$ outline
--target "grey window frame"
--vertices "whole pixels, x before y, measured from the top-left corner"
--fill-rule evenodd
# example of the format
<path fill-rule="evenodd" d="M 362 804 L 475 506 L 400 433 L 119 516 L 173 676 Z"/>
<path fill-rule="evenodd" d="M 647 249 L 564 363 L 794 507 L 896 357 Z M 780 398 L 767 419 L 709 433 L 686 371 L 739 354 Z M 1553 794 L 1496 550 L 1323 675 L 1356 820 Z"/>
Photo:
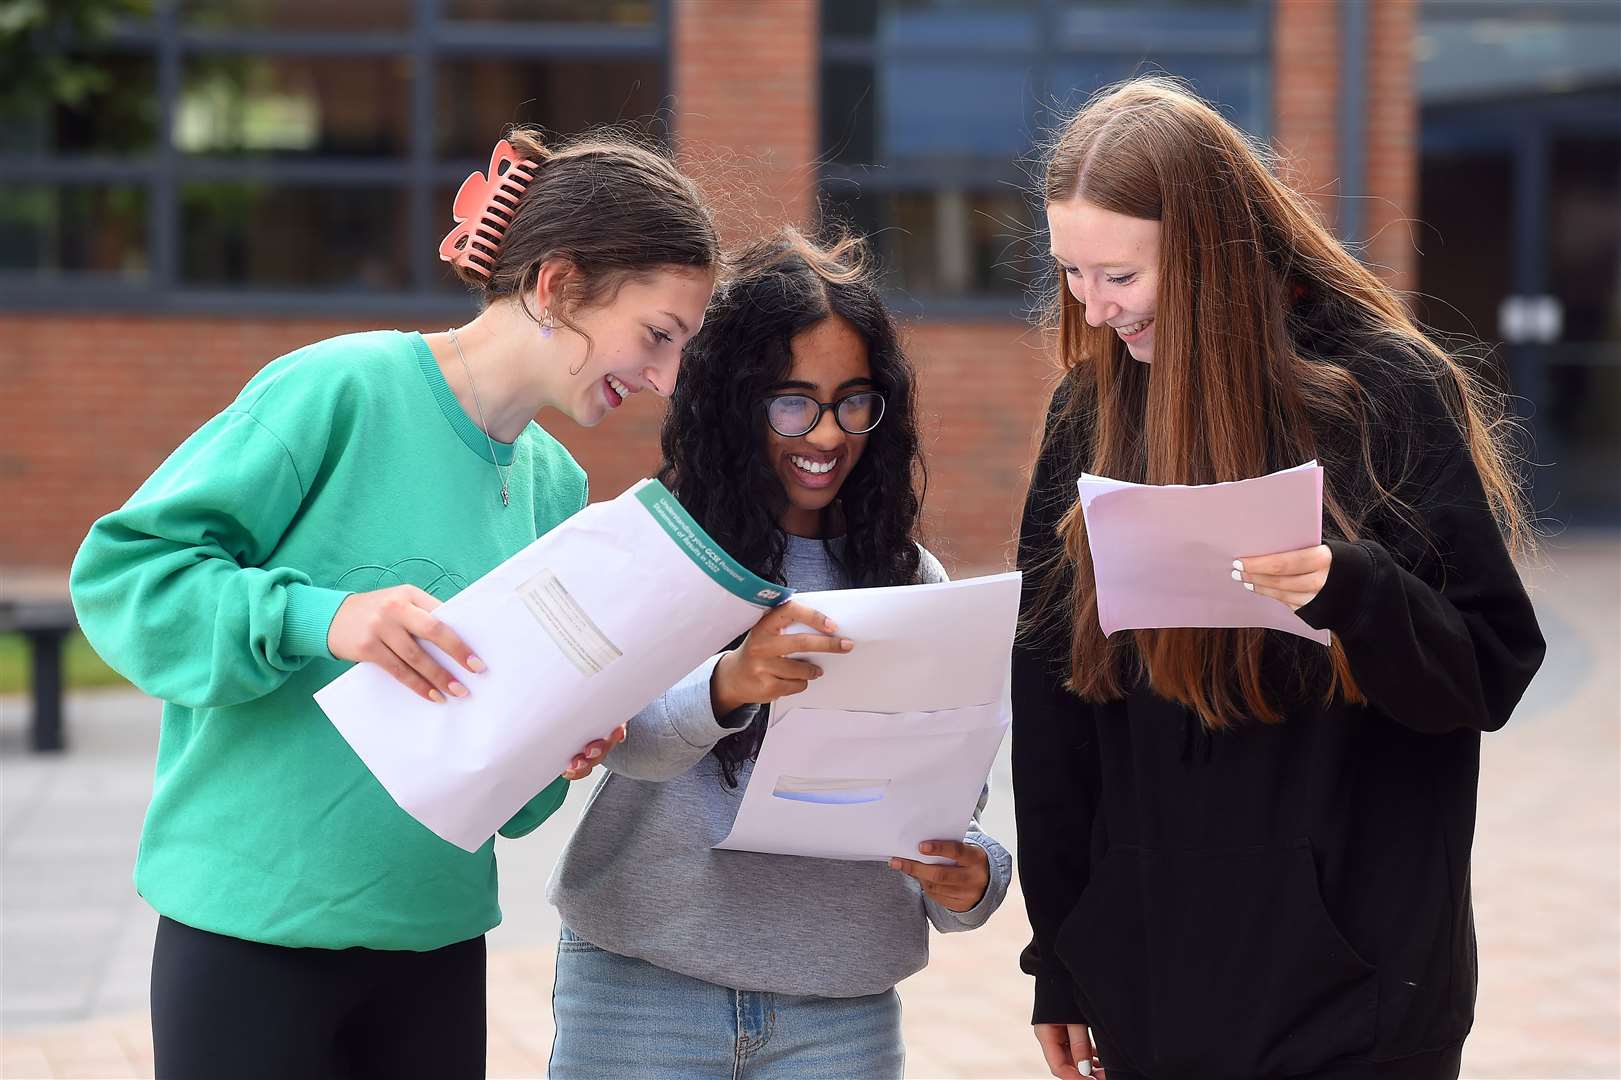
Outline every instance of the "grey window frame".
<path fill-rule="evenodd" d="M 1251 59 L 1256 63 L 1257 125 L 1250 132 L 1263 139 L 1270 136 L 1274 120 L 1272 51 L 1276 0 L 1257 0 L 1252 9 L 1255 26 L 1225 40 L 1171 30 L 1148 35 L 1132 27 L 1087 36 L 1084 45 L 1060 47 L 1059 23 L 1070 4 L 1062 0 L 1036 0 L 1031 9 L 1036 19 L 1036 46 L 977 43 L 948 47 L 821 34 L 819 71 L 824 76 L 829 64 L 868 64 L 875 76 L 886 61 L 923 58 L 956 60 L 968 66 L 987 59 L 1027 59 L 1035 92 L 1028 94 L 1022 119 L 1027 131 L 1038 132 L 1051 123 L 1044 104 L 1053 100 L 1055 71 L 1063 60 L 1076 56 L 1151 53 L 1156 61 L 1182 57 Z M 864 166 L 823 161 L 818 170 L 817 196 L 820 203 L 831 185 L 862 196 L 956 188 L 969 193 L 1029 189 L 1033 146 L 1024 159 L 948 171 L 904 163 L 874 162 Z M 921 295 L 895 291 L 887 298 L 897 310 L 913 316 L 995 320 L 1025 317 L 1032 298 L 994 295 Z M 819 97 L 818 147 L 824 154 L 835 139 Z"/>
<path fill-rule="evenodd" d="M 652 0 L 654 21 L 646 27 L 456 21 L 441 16 L 442 0 L 412 0 L 412 26 L 397 32 L 219 30 L 183 26 L 176 0 L 158 0 L 152 17 L 122 25 L 98 50 L 151 54 L 156 60 L 159 119 L 156 146 L 150 154 L 124 157 L 90 154 L 0 154 L 0 181 L 67 186 L 118 184 L 147 190 L 148 275 L 139 283 L 109 282 L 103 275 L 65 273 L 45 279 L 29 271 L 0 273 L 0 311 L 78 311 L 319 316 L 413 313 L 450 315 L 467 311 L 468 299 L 443 289 L 437 247 L 452 221 L 435 193 L 487 165 L 487 159 L 435 160 L 437 61 L 472 57 L 562 59 L 634 57 L 654 61 L 660 72 L 659 98 L 665 99 L 671 79 L 670 0 Z M 242 181 L 385 187 L 406 194 L 410 285 L 402 290 L 307 291 L 257 287 L 219 288 L 188 286 L 178 276 L 180 185 L 194 180 Z M 186 56 L 200 55 L 399 56 L 412 60 L 410 153 L 403 158 L 385 160 L 332 156 L 300 161 L 183 155 L 175 150 L 172 135 Z"/>

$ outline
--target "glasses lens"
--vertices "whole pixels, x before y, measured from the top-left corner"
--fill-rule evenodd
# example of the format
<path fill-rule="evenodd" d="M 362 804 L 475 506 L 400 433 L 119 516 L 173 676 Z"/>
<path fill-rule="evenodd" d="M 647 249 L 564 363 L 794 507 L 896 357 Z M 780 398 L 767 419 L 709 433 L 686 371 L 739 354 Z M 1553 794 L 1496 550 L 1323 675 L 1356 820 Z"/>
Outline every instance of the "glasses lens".
<path fill-rule="evenodd" d="M 777 433 L 786 437 L 796 437 L 807 433 L 814 427 L 819 416 L 818 404 L 814 399 L 803 395 L 785 395 L 770 399 L 768 403 L 768 422 Z"/>
<path fill-rule="evenodd" d="M 882 417 L 884 409 L 884 399 L 881 394 L 874 392 L 864 392 L 849 396 L 841 400 L 837 406 L 836 415 L 841 427 L 850 434 L 863 434 L 875 428 Z"/>

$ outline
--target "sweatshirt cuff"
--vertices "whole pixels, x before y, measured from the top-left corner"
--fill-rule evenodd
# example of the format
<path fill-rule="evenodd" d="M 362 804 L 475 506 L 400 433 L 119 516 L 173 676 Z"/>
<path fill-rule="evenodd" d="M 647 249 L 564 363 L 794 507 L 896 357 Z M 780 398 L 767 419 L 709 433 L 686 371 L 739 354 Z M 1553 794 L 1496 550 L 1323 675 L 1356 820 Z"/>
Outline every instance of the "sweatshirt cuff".
<path fill-rule="evenodd" d="M 724 652 L 711 657 L 667 692 L 663 699 L 669 722 L 683 741 L 696 748 L 710 749 L 725 736 L 734 734 L 753 720 L 758 711 L 758 705 L 746 705 L 720 718 L 715 717 L 710 685 L 714 670 Z"/>
<path fill-rule="evenodd" d="M 1332 561 L 1324 586 L 1312 600 L 1298 609 L 1296 615 L 1315 630 L 1328 629 L 1342 636 L 1354 630 L 1361 620 L 1367 594 L 1375 573 L 1374 559 L 1368 547 L 1361 543 L 1331 539 L 1324 541 L 1331 551 Z"/>
<path fill-rule="evenodd" d="M 498 833 L 505 838 L 514 839 L 523 837 L 543 823 L 563 805 L 569 788 L 569 781 L 561 776 L 554 780 L 540 793 L 522 808 L 506 823 L 499 828 Z"/>
<path fill-rule="evenodd" d="M 970 834 L 963 841 L 977 845 L 987 854 L 989 877 L 986 890 L 974 907 L 960 912 L 950 909 L 931 900 L 926 901 L 934 907 L 942 918 L 954 924 L 953 930 L 972 930 L 982 926 L 999 907 L 1005 898 L 1011 875 L 1011 857 L 1003 847 L 989 838 Z"/>
<path fill-rule="evenodd" d="M 331 624 L 338 609 L 351 592 L 294 583 L 287 586 L 280 651 L 287 656 L 335 659 L 329 650 L 328 637 Z"/>
<path fill-rule="evenodd" d="M 1035 985 L 1035 996 L 1031 1024 L 1088 1024 L 1075 1000 L 1072 982 L 1067 975 L 1037 975 Z"/>

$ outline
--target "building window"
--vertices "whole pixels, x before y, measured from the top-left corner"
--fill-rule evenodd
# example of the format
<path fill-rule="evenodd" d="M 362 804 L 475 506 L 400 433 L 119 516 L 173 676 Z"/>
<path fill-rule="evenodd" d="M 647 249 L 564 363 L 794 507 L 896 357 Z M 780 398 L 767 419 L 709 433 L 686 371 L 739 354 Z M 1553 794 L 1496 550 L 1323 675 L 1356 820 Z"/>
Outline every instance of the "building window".
<path fill-rule="evenodd" d="M 827 214 L 872 236 L 903 308 L 1002 315 L 1027 304 L 1033 286 L 1050 277 L 1032 196 L 1038 144 L 1097 88 L 1138 73 L 1163 72 L 1183 78 L 1243 128 L 1264 135 L 1270 123 L 1270 0 L 823 0 L 821 198 Z"/>
<path fill-rule="evenodd" d="M 354 312 L 464 306 L 463 292 L 437 256 L 437 242 L 450 226 L 449 195 L 470 171 L 486 167 L 491 146 L 508 123 L 533 123 L 560 137 L 602 124 L 624 124 L 664 139 L 670 127 L 661 115 L 668 84 L 668 0 L 122 0 L 123 19 L 93 41 L 42 33 L 74 63 L 70 91 L 5 101 L 0 124 L 0 290 L 8 306 L 241 311 Z"/>

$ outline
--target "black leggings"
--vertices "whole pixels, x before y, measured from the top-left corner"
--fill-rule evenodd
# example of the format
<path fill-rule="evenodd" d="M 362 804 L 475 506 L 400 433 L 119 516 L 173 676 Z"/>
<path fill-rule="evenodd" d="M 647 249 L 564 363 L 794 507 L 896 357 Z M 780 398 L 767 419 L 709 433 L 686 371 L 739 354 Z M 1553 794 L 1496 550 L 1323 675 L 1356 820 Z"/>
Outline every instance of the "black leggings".
<path fill-rule="evenodd" d="M 208 933 L 162 917 L 157 931 L 151 985 L 151 1010 L 157 1080 L 307 1080 L 387 1080 L 483 1078 L 486 1052 L 486 954 L 483 936 L 429 952 L 280 947 Z"/>

